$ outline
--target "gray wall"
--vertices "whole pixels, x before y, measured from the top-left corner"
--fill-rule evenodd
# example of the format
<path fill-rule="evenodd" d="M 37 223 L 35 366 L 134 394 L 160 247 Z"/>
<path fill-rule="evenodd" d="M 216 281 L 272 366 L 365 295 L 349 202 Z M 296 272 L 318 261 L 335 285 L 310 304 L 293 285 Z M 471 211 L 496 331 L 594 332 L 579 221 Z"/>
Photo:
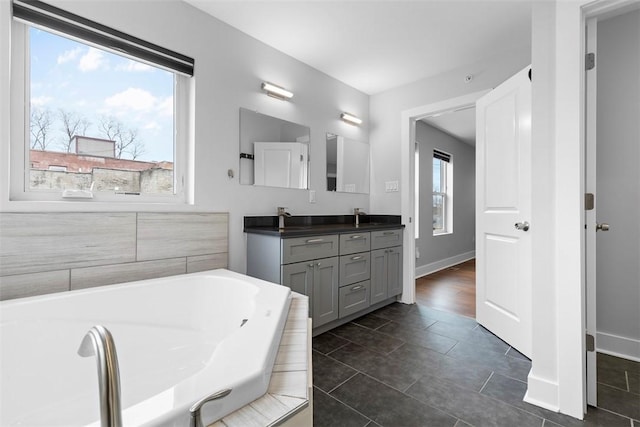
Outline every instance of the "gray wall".
<path fill-rule="evenodd" d="M 419 145 L 420 159 L 419 171 L 420 183 L 419 217 L 420 237 L 415 241 L 421 257 L 416 260 L 416 275 L 421 276 L 471 258 L 475 255 L 475 148 L 464 143 L 445 133 L 419 120 L 416 124 L 416 139 Z M 434 236 L 432 229 L 432 161 L 434 148 L 452 154 L 453 176 L 453 234 Z"/>
<path fill-rule="evenodd" d="M 603 349 L 640 358 L 640 227 L 638 221 L 640 217 L 640 91 L 640 10 L 598 22 L 597 67 L 597 172 L 598 190 L 596 196 L 598 221 L 611 223 L 611 231 L 597 234 L 597 320 L 598 346 L 603 345 Z M 637 349 L 635 354 L 630 354 L 629 347 Z"/>
<path fill-rule="evenodd" d="M 192 101 L 195 113 L 191 124 L 194 143 L 194 205 L 172 206 L 110 205 L 108 209 L 128 211 L 168 210 L 229 212 L 229 268 L 235 271 L 245 272 L 246 248 L 242 216 L 276 214 L 276 206 L 287 206 L 293 215 L 310 214 L 347 214 L 359 207 L 370 213 L 369 196 L 362 194 L 326 192 L 325 161 L 326 154 L 325 133 L 329 132 L 362 141 L 369 140 L 369 96 L 264 44 L 179 0 L 117 2 L 117 8 L 112 0 L 80 1 L 51 0 L 50 3 L 135 36 L 195 58 L 194 96 Z M 310 188 L 317 191 L 315 204 L 309 203 L 309 191 L 243 185 L 239 183 L 239 107 L 246 108 L 310 127 Z M 9 76 L 10 2 L 0 0 L 0 126 L 0 160 L 8 158 L 8 146 L 10 138 L 10 109 L 8 97 Z M 83 211 L 104 210 L 104 206 L 83 202 L 70 204 L 60 203 L 22 203 L 9 201 L 8 186 L 0 187 L 0 212 L 68 210 Z M 261 81 L 270 81 L 294 91 L 292 101 L 282 101 L 265 95 L 260 88 Z M 349 111 L 364 119 L 362 126 L 350 126 L 339 119 L 341 111 Z M 0 169 L 0 181 L 8 183 L 9 169 L 3 163 Z M 235 178 L 229 179 L 227 169 L 235 170 Z"/>

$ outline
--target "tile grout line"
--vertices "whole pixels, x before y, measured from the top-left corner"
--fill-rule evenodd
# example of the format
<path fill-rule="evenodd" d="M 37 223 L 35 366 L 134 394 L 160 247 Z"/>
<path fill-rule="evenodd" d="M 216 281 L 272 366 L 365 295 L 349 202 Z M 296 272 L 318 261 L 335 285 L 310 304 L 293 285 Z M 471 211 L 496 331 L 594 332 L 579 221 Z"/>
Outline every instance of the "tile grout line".
<path fill-rule="evenodd" d="M 332 393 L 334 391 L 338 388 L 343 385 L 354 377 L 359 373 L 360 373 L 359 371 L 354 369 L 356 371 L 352 375 L 342 382 L 334 387 L 330 390 L 325 393 L 329 394 Z M 349 366 L 352 370 L 353 368 Z M 347 366 L 349 365 L 344 365 Z"/>
<path fill-rule="evenodd" d="M 326 394 L 331 398 L 335 400 L 351 410 L 369 420 L 370 422 L 367 425 L 374 421 L 374 420 L 363 413 L 361 412 L 339 399 L 335 396 L 325 392 L 319 388 L 315 386 L 312 387 L 316 388 Z"/>
<path fill-rule="evenodd" d="M 625 370 L 625 377 L 627 390 L 625 391 L 629 392 L 631 391 L 630 388 L 629 380 L 628 371 Z"/>
<path fill-rule="evenodd" d="M 484 383 L 480 390 L 479 389 L 478 393 L 482 393 L 483 390 L 492 377 L 494 373 L 494 371 L 493 370 L 487 379 Z"/>

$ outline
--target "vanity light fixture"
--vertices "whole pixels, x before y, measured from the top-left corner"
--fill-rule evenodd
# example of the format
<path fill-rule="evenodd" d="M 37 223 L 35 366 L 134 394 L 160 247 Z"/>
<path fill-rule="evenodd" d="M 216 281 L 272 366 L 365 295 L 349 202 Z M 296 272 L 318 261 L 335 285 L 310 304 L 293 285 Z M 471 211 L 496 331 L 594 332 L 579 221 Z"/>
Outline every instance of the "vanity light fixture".
<path fill-rule="evenodd" d="M 349 124 L 358 125 L 362 124 L 363 120 L 352 114 L 345 112 L 343 112 L 340 116 L 341 119 Z"/>
<path fill-rule="evenodd" d="M 266 92 L 270 96 L 283 100 L 289 99 L 294 96 L 292 92 L 282 87 L 273 84 L 268 82 L 263 82 L 261 86 L 262 90 Z"/>

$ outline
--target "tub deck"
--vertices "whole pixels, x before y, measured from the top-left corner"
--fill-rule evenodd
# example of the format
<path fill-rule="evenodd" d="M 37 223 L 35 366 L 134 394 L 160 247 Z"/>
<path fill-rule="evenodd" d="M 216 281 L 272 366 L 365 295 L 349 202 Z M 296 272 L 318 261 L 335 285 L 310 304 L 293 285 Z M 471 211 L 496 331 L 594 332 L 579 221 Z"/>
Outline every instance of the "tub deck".
<path fill-rule="evenodd" d="M 272 373 L 271 379 L 267 393 L 244 407 L 226 416 L 221 420 L 210 425 L 210 427 L 254 427 L 277 426 L 312 426 L 312 376 L 311 353 L 311 327 L 308 315 L 308 297 L 292 292 L 292 299 Z"/>

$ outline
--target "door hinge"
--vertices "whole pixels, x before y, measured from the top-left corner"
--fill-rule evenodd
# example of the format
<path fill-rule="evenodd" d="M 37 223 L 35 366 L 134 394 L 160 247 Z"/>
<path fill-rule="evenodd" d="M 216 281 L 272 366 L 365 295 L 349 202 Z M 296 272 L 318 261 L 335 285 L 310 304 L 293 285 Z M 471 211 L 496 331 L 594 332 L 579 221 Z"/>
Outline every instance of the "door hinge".
<path fill-rule="evenodd" d="M 595 68 L 595 53 L 587 53 L 586 55 L 585 62 L 585 66 L 586 70 L 593 70 L 591 69 Z"/>
<path fill-rule="evenodd" d="M 585 193 L 584 208 L 585 210 L 590 211 L 588 210 L 593 210 L 595 206 L 595 197 L 593 193 Z"/>
<path fill-rule="evenodd" d="M 593 335 L 587 334 L 586 335 L 586 350 L 589 352 L 594 352 L 595 350 L 595 340 Z"/>

